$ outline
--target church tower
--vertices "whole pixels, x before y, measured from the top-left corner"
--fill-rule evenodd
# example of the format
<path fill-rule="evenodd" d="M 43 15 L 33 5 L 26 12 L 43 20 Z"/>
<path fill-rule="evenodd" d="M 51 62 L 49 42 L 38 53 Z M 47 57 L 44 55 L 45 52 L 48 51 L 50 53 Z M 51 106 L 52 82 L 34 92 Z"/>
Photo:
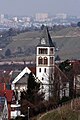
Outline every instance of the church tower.
<path fill-rule="evenodd" d="M 49 89 L 50 85 L 49 87 L 50 81 L 50 75 L 53 68 L 54 71 L 54 66 L 55 52 L 55 47 L 50 36 L 49 32 L 47 27 L 44 27 L 42 31 L 42 32 L 39 43 L 37 46 L 36 53 L 37 51 L 36 56 L 36 76 L 41 82 L 42 80 L 43 86 L 43 87 L 45 94 L 45 99 L 48 99 L 49 95 Z"/>

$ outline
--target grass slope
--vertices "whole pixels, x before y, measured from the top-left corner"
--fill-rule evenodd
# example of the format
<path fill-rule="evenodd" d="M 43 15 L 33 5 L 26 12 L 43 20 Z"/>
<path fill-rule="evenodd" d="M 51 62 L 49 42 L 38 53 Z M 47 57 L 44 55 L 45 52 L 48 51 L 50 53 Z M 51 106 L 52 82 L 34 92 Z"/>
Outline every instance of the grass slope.
<path fill-rule="evenodd" d="M 56 110 L 52 112 L 46 113 L 46 115 L 45 115 L 38 120 L 80 120 L 80 113 L 79 113 L 76 111 L 74 111 L 70 109 L 63 109 L 65 110 L 62 109 L 60 110 Z"/>

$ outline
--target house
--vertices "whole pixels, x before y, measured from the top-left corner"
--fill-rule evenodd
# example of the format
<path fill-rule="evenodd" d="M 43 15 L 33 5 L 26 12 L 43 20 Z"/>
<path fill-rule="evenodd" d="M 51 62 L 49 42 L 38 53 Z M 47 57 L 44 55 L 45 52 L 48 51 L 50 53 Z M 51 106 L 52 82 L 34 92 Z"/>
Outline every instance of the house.
<path fill-rule="evenodd" d="M 15 94 L 13 90 L 8 90 L 5 83 L 3 84 L 2 82 L 2 86 L 3 86 L 1 91 L 0 89 L 0 98 L 1 112 L 0 110 L 1 115 L 1 119 L 4 120 L 4 119 L 11 120 L 9 119 L 14 118 L 20 115 L 21 115 L 20 108 L 21 105 L 17 103 L 16 99 L 15 98 Z"/>
<path fill-rule="evenodd" d="M 8 107 L 6 97 L 2 96 L 0 96 L 0 120 L 4 120 L 4 119 L 8 120 Z"/>

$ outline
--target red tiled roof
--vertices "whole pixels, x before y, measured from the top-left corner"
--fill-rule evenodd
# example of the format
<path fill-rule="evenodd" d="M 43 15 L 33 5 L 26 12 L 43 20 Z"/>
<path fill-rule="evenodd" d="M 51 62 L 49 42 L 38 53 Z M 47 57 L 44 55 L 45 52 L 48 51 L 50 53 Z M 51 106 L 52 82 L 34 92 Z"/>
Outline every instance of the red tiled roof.
<path fill-rule="evenodd" d="M 36 67 L 34 66 L 32 67 L 28 67 L 34 75 L 35 73 L 36 75 Z"/>
<path fill-rule="evenodd" d="M 12 100 L 13 94 L 13 90 L 0 90 L 0 96 L 5 96 L 8 102 L 11 102 Z"/>
<path fill-rule="evenodd" d="M 0 83 L 6 83 L 10 82 L 10 73 L 11 71 L 6 70 L 8 71 L 0 70 Z"/>

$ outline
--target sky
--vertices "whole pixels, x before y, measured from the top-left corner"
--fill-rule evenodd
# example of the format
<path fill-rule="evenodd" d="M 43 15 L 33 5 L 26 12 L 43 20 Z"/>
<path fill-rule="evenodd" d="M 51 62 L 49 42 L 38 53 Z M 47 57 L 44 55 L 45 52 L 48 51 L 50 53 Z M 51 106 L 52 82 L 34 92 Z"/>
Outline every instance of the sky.
<path fill-rule="evenodd" d="M 14 15 L 23 16 L 21 15 L 25 16 L 23 15 L 30 16 L 35 15 L 37 13 L 49 13 L 50 15 L 54 15 L 60 13 L 65 13 L 69 15 L 80 16 L 80 0 L 0 0 L 0 14 L 5 14 L 12 15 L 16 16 Z"/>

